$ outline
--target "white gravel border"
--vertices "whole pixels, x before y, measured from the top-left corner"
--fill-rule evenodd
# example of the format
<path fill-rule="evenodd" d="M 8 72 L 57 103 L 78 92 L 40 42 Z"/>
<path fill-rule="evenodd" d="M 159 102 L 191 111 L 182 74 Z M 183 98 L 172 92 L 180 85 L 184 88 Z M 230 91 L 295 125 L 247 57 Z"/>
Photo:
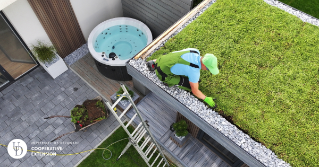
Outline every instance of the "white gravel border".
<path fill-rule="evenodd" d="M 222 117 L 216 112 L 206 107 L 206 105 L 193 96 L 188 92 L 182 90 L 175 86 L 169 88 L 162 83 L 156 76 L 155 72 L 150 72 L 147 67 L 145 60 L 141 59 L 137 60 L 133 59 L 129 61 L 130 65 L 139 71 L 148 78 L 187 107 L 204 120 L 209 124 L 218 130 L 223 134 L 233 141 L 242 148 L 266 166 L 273 167 L 286 167 L 291 165 L 280 159 L 269 149 L 264 146 L 260 143 L 253 140 L 248 135 L 244 133 L 235 126 Z M 319 26 L 319 20 L 294 8 L 291 7 L 276 0 L 263 0 L 267 3 L 271 5 L 279 8 L 286 11 L 291 14 L 295 15 L 303 21 L 314 25 Z M 171 36 L 155 49 L 150 55 L 150 56 L 156 51 L 162 47 L 168 40 L 177 34 L 190 23 L 194 20 L 201 14 L 211 5 L 217 1 L 213 0 L 199 12 L 179 29 Z"/>

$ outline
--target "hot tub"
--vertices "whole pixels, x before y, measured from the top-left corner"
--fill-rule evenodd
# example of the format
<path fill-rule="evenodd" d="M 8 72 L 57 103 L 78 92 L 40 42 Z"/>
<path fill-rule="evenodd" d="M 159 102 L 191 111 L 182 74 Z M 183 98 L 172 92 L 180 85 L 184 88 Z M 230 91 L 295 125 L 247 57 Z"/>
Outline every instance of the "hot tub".
<path fill-rule="evenodd" d="M 98 69 L 103 75 L 111 79 L 122 81 L 126 81 L 132 79 L 128 73 L 125 65 L 128 60 L 134 56 L 147 45 L 153 40 L 151 32 L 149 28 L 143 23 L 135 19 L 123 17 L 119 17 L 104 21 L 94 28 L 90 34 L 88 40 L 88 47 L 90 52 L 94 59 Z"/>

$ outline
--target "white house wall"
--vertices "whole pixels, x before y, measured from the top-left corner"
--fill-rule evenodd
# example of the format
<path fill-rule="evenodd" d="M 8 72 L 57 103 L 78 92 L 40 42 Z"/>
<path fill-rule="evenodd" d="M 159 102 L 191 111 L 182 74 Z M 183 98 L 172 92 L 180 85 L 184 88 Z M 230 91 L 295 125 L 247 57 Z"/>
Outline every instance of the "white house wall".
<path fill-rule="evenodd" d="M 121 0 L 70 0 L 74 11 L 79 23 L 86 41 L 87 41 L 90 33 L 98 24 L 106 20 L 116 17 L 121 17 L 123 16 L 122 5 Z"/>
<path fill-rule="evenodd" d="M 24 41 L 29 47 L 30 49 L 32 44 L 36 44 L 37 40 L 40 40 L 48 43 L 52 43 L 51 42 L 49 38 L 41 24 L 36 15 L 29 4 L 27 0 L 17 0 L 17 1 L 13 3 L 4 9 L 2 10 L 7 17 L 8 19 L 19 34 Z"/>

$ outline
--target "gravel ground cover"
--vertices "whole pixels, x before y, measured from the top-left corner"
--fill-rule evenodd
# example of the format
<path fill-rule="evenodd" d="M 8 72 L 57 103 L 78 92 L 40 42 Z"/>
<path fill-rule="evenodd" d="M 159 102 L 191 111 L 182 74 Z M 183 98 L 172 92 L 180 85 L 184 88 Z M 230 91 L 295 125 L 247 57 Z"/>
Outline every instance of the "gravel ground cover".
<path fill-rule="evenodd" d="M 146 68 L 144 60 L 132 61 L 130 63 L 157 84 L 231 139 L 267 166 L 288 166 L 279 160 L 277 156 L 294 166 L 319 166 L 318 149 L 318 128 L 315 124 L 319 121 L 319 116 L 316 110 L 319 106 L 318 86 L 319 42 L 319 27 L 304 22 L 299 18 L 268 4 L 261 0 L 234 1 L 228 0 L 220 0 L 207 9 L 202 15 L 198 14 L 188 22 L 189 26 L 179 30 L 148 59 L 154 59 L 166 53 L 187 48 L 198 48 L 202 54 L 211 53 L 218 57 L 220 72 L 217 76 L 212 76 L 207 72 L 202 72 L 200 88 L 206 95 L 216 97 L 218 106 L 216 110 L 230 116 L 236 125 L 247 132 L 250 137 L 237 132 L 235 128 L 213 111 L 209 110 L 198 100 L 188 93 L 175 87 L 167 88 L 156 78 L 154 73 L 149 72 Z M 250 139 L 252 138 L 264 145 L 259 145 Z M 257 151 L 259 147 L 261 152 Z"/>

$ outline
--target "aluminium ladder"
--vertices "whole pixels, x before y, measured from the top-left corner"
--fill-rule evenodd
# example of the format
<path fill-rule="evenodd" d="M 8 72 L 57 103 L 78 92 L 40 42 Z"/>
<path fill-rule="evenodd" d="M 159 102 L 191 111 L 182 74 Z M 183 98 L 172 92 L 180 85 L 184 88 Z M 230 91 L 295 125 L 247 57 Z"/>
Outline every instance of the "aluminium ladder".
<path fill-rule="evenodd" d="M 169 164 L 163 153 L 161 149 L 155 140 L 148 127 L 148 126 L 143 119 L 140 114 L 140 113 L 131 97 L 130 96 L 124 85 L 122 83 L 120 84 L 124 92 L 124 93 L 120 95 L 120 96 L 112 106 L 107 100 L 106 104 L 108 108 L 113 114 L 117 120 L 129 136 L 129 142 L 121 153 L 117 160 L 126 152 L 131 145 L 133 145 L 149 167 L 153 167 L 153 166 L 157 161 L 158 163 L 157 167 L 158 167 L 163 163 L 163 167 L 167 165 L 168 166 L 170 165 Z M 120 116 L 118 116 L 116 112 L 114 110 L 115 107 L 123 97 L 127 97 L 128 98 L 130 103 L 126 109 L 122 112 Z M 136 113 L 129 122 L 125 125 L 124 124 L 121 120 L 121 119 L 131 106 L 135 109 Z M 131 133 L 127 129 L 128 127 L 138 115 L 141 121 L 135 130 Z M 159 152 L 160 153 L 156 156 L 155 152 L 158 150 Z M 143 137 L 145 137 L 145 141 L 142 141 Z M 149 147 L 145 147 L 149 144 L 147 143 L 150 143 Z"/>

